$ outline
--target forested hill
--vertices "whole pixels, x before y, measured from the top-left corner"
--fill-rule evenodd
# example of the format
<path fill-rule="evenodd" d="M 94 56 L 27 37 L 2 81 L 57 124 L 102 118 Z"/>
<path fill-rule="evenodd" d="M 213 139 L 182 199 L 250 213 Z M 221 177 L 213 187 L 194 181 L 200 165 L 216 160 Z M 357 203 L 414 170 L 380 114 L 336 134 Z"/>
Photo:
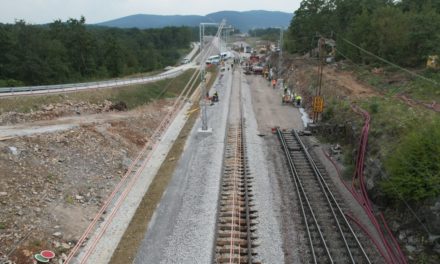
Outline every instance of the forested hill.
<path fill-rule="evenodd" d="M 379 61 L 363 51 L 359 48 L 367 50 L 381 57 L 404 66 L 416 67 L 425 63 L 429 55 L 440 55 L 440 0 L 403 0 L 399 1 L 385 0 L 347 0 L 329 1 L 303 0 L 300 7 L 295 13 L 295 17 L 290 26 L 286 42 L 290 52 L 305 52 L 315 47 L 317 42 L 317 35 L 336 39 L 339 56 L 344 56 L 356 62 L 370 63 Z"/>
<path fill-rule="evenodd" d="M 194 37 L 193 29 L 182 27 L 170 27 L 159 29 L 122 29 L 102 27 L 90 27 L 85 25 L 85 18 L 78 19 L 72 19 L 65 22 L 59 21 L 43 26 L 27 24 L 23 21 L 19 21 L 14 24 L 0 24 L 0 87 L 7 86 L 33 85 L 76 82 L 122 76 L 134 73 L 156 70 L 168 65 L 174 65 L 183 52 L 187 52 Z"/>
<path fill-rule="evenodd" d="M 185 15 L 187 16 L 167 16 L 155 15 L 141 14 L 129 16 L 101 23 L 97 25 L 124 28 L 158 28 L 168 26 L 188 26 L 193 27 L 198 25 L 203 22 L 219 22 L 223 19 L 226 19 L 228 23 L 238 28 L 241 32 L 246 32 L 250 29 L 255 28 L 280 27 L 287 27 L 292 19 L 293 14 L 283 12 L 258 10 L 256 11 L 247 11 L 243 12 L 231 11 L 223 11 L 209 14 L 205 16 Z"/>

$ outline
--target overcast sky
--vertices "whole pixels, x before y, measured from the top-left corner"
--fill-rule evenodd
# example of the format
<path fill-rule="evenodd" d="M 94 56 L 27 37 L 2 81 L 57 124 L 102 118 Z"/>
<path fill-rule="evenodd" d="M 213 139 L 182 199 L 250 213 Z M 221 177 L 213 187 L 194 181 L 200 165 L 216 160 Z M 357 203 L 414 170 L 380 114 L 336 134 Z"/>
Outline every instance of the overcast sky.
<path fill-rule="evenodd" d="M 5 23 L 13 23 L 17 19 L 24 19 L 26 22 L 36 24 L 52 22 L 57 19 L 79 18 L 81 15 L 85 16 L 87 23 L 96 23 L 134 14 L 189 15 L 189 14 L 204 15 L 214 12 L 226 10 L 242 11 L 255 10 L 281 11 L 291 13 L 299 7 L 300 0 L 215 0 L 0 0 L 0 22 Z"/>

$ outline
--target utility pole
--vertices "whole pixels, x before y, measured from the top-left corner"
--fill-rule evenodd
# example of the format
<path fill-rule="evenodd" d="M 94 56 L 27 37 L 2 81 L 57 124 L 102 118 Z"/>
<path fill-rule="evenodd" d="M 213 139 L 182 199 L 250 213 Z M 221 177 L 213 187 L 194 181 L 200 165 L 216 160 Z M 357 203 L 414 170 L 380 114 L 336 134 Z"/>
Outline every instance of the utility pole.
<path fill-rule="evenodd" d="M 227 46 L 229 42 L 230 38 L 230 33 L 234 31 L 234 28 L 232 26 L 228 26 L 223 28 L 224 32 L 224 47 L 225 45 L 224 51 L 227 51 Z"/>
<path fill-rule="evenodd" d="M 325 40 L 322 36 L 318 42 L 318 57 L 319 55 L 318 64 L 318 82 L 316 90 L 316 94 L 314 98 L 313 99 L 313 123 L 317 123 L 319 119 L 319 114 L 323 112 L 324 101 L 321 95 L 322 86 L 323 80 L 323 72 L 325 56 Z"/>
<path fill-rule="evenodd" d="M 201 74 L 201 90 L 202 88 L 201 102 L 200 104 L 202 112 L 202 126 L 199 132 L 208 132 L 208 133 L 212 132 L 212 128 L 208 128 L 208 122 L 207 109 L 205 97 L 207 92 L 206 81 L 205 74 L 206 76 L 206 66 L 205 62 L 209 55 L 212 49 L 213 41 L 211 45 L 212 46 L 208 46 L 208 48 L 204 54 L 201 52 L 200 72 Z M 200 23 L 200 30 L 201 44 L 203 40 L 205 31 L 204 32 L 205 25 L 211 25 L 218 26 L 218 30 L 213 40 L 221 38 L 221 34 L 224 26 L 226 22 L 223 20 L 220 24 L 216 23 Z"/>
<path fill-rule="evenodd" d="M 203 49 L 203 44 L 202 29 L 202 24 L 199 24 L 199 36 L 200 44 L 200 48 L 199 52 L 201 53 Z"/>
<path fill-rule="evenodd" d="M 199 26 L 199 30 L 200 46 L 200 53 L 203 50 L 204 46 L 205 29 L 206 26 L 217 26 L 220 24 L 216 23 L 200 23 Z"/>
<path fill-rule="evenodd" d="M 278 71 L 278 78 L 282 77 L 281 76 L 281 72 L 283 55 L 283 29 L 284 28 L 280 27 L 280 32 L 279 47 L 280 51 L 279 52 Z"/>

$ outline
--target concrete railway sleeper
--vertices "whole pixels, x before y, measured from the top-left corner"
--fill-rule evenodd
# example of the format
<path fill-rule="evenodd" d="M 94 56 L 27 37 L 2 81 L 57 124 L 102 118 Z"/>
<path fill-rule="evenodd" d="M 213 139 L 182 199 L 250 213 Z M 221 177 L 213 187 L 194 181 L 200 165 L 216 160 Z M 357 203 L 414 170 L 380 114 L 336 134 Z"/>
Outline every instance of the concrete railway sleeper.
<path fill-rule="evenodd" d="M 214 256 L 214 263 L 248 263 L 246 264 L 259 263 L 253 259 L 256 255 L 253 249 L 257 246 L 254 242 L 256 240 L 255 231 L 257 212 L 253 209 L 252 178 L 247 166 L 246 147 L 244 132 L 244 121 L 241 100 L 241 71 L 239 76 L 240 80 L 238 89 L 234 91 L 239 93 L 236 99 L 239 103 L 234 105 L 230 110 L 235 117 L 234 121 L 230 120 L 228 127 L 223 166 L 223 172 L 221 182 L 217 220 L 215 249 Z"/>
<path fill-rule="evenodd" d="M 329 185 L 319 170 L 317 164 L 312 158 L 296 131 L 287 132 L 283 131 L 278 128 L 277 133 L 287 160 L 291 177 L 295 187 L 298 197 L 298 207 L 301 212 L 305 229 L 305 236 L 309 243 L 309 248 L 308 255 L 310 263 L 372 263 L 369 258 L 353 229 L 346 218 L 341 206 L 332 192 Z"/>
<path fill-rule="evenodd" d="M 252 241 L 256 239 L 252 234 L 255 230 L 253 228 L 256 217 L 256 213 L 252 208 L 252 193 L 250 181 L 252 180 L 246 166 L 246 160 L 242 129 L 241 125 L 229 127 L 228 131 L 221 188 L 217 226 L 215 257 L 215 263 L 255 263 L 252 259 L 254 255 L 253 249 L 255 246 Z"/>

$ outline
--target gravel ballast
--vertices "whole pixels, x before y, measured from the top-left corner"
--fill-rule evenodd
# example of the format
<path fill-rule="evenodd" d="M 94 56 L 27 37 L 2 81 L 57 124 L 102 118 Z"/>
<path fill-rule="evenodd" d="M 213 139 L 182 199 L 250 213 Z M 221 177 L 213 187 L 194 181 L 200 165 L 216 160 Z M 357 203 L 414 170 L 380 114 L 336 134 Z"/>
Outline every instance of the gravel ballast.
<path fill-rule="evenodd" d="M 252 176 L 254 177 L 253 184 L 253 188 L 255 208 L 258 212 L 257 236 L 259 245 L 256 249 L 258 256 L 262 263 L 284 263 L 284 256 L 282 248 L 282 242 L 280 230 L 274 209 L 277 208 L 276 204 L 276 200 L 273 194 L 274 187 L 276 184 L 275 179 L 271 177 L 268 170 L 264 139 L 258 136 L 259 132 L 257 121 L 252 106 L 252 100 L 249 85 L 243 77 L 242 82 L 242 89 L 244 108 L 243 106 L 245 121 L 245 133 L 246 137 L 248 162 Z"/>
<path fill-rule="evenodd" d="M 230 72 L 225 72 L 223 77 L 215 82 L 214 87 L 219 93 L 220 102 L 212 106 L 207 106 L 208 122 L 208 127 L 212 128 L 212 133 L 198 132 L 201 125 L 200 118 L 196 123 L 187 142 L 184 152 L 179 161 L 170 184 L 157 208 L 134 262 L 135 263 L 206 263 L 212 262 L 218 196 L 222 166 L 226 126 L 229 108 L 230 87 L 232 80 Z"/>

